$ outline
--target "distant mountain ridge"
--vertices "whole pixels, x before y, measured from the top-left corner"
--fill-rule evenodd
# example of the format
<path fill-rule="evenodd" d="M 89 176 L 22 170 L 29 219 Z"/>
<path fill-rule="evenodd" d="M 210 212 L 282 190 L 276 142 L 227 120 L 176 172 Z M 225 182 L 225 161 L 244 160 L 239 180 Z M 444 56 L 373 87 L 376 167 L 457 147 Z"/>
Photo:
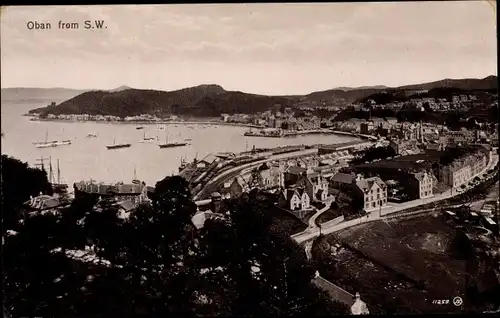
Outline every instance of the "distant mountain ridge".
<path fill-rule="evenodd" d="M 384 85 L 378 85 L 374 86 L 370 86 L 352 87 L 339 87 L 335 89 L 337 90 L 347 91 L 358 90 L 375 89 L 387 89 L 388 87 Z"/>
<path fill-rule="evenodd" d="M 277 104 L 286 107 L 290 107 L 302 105 L 320 105 L 324 104 L 341 106 L 351 103 L 360 101 L 372 95 L 387 92 L 429 90 L 437 88 L 455 88 L 463 90 L 488 90 L 497 89 L 497 76 L 489 76 L 483 79 L 446 79 L 439 81 L 393 88 L 382 86 L 369 86 L 357 88 L 343 87 L 329 90 L 314 92 L 306 95 L 272 96 L 252 94 L 238 91 L 227 91 L 219 85 L 213 84 L 206 84 L 173 91 L 167 91 L 140 89 L 134 89 L 127 86 L 122 86 L 112 90 L 100 90 L 86 91 L 63 102 L 58 105 L 39 108 L 29 111 L 33 113 L 60 114 L 70 114 L 113 115 L 123 117 L 144 114 L 153 114 L 159 116 L 171 115 L 210 116 L 218 116 L 222 113 L 243 113 L 250 114 L 264 111 Z"/>

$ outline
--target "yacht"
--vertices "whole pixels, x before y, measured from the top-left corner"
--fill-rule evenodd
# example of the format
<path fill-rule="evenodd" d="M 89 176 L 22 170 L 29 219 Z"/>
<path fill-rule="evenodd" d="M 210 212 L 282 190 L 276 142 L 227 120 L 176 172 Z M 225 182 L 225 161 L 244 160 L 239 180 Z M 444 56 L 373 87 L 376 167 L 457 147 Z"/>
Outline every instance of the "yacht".
<path fill-rule="evenodd" d="M 127 148 L 131 146 L 131 144 L 129 143 L 116 144 L 115 139 L 113 139 L 113 143 L 112 145 L 108 145 L 106 146 L 108 150 L 118 149 L 123 148 Z"/>
<path fill-rule="evenodd" d="M 159 141 L 159 138 L 157 136 L 153 137 L 146 137 L 146 135 L 144 132 L 143 139 L 138 142 L 143 143 L 153 143 Z"/>
<path fill-rule="evenodd" d="M 180 141 L 168 142 L 167 134 L 165 138 L 165 143 L 159 145 L 160 148 L 167 148 L 182 147 L 187 145 L 187 142 L 178 142 Z"/>

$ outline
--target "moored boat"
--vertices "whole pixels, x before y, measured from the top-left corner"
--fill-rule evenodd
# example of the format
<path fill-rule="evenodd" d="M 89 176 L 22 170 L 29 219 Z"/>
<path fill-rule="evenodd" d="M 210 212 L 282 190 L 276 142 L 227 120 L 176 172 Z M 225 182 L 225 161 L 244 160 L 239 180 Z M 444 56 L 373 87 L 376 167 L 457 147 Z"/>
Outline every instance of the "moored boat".
<path fill-rule="evenodd" d="M 153 137 L 146 137 L 146 134 L 144 133 L 143 139 L 138 142 L 143 143 L 153 143 L 159 141 L 159 138 L 157 136 Z"/>
<path fill-rule="evenodd" d="M 116 144 L 115 139 L 113 139 L 113 143 L 112 145 L 108 145 L 106 146 L 108 150 L 124 148 L 127 148 L 131 146 L 132 145 L 128 143 Z"/>

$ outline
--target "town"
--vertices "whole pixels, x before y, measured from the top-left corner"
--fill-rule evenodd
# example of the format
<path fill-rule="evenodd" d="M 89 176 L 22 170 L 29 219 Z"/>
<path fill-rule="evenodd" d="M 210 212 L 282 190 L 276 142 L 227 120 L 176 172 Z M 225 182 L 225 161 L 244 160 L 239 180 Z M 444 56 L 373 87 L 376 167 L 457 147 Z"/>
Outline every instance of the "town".
<path fill-rule="evenodd" d="M 358 137 L 360 140 L 338 144 L 299 145 L 268 149 L 254 148 L 242 153 L 215 153 L 191 162 L 181 161 L 178 175 L 186 180 L 198 210 L 191 220 L 200 229 L 208 219 L 225 220 L 228 208 L 225 202 L 256 190 L 270 198 L 274 203 L 275 217 L 282 220 L 282 225 L 289 228 L 289 235 L 305 248 L 306 255 L 311 258 L 312 242 L 322 235 L 337 233 L 356 225 L 378 221 L 412 218 L 437 212 L 453 222 L 468 242 L 474 246 L 475 255 L 486 262 L 479 272 L 500 271 L 495 264 L 498 255 L 496 251 L 500 245 L 500 217 L 498 196 L 486 199 L 485 192 L 498 192 L 498 124 L 483 123 L 472 129 L 463 127 L 459 130 L 452 130 L 445 125 L 399 121 L 394 117 L 383 118 L 351 119 L 326 125 L 317 117 L 294 118 L 290 108 L 282 112 L 272 109 L 247 120 L 243 116 L 222 114 L 220 121 L 252 124 L 258 127 L 278 128 L 289 131 L 318 130 Z M 155 188 L 135 179 L 130 183 L 106 184 L 91 180 L 75 183 L 69 197 L 92 196 L 98 201 L 113 202 L 119 212 L 119 218 L 128 219 L 140 205 L 151 204 Z M 56 212 L 59 208 L 68 204 L 68 194 L 35 197 L 25 203 L 29 214 Z M 326 281 L 317 273 L 317 284 L 343 289 Z M 349 296 L 346 305 L 351 306 L 354 295 L 346 292 Z"/>
<path fill-rule="evenodd" d="M 493 1 L 409 1 L 368 3 L 210 4 L 75 6 L 12 6 L 2 12 L 1 154 L 2 214 L 2 312 L 4 317 L 119 317 L 142 316 L 179 317 L 318 317 L 354 315 L 500 314 L 500 171 L 496 5 Z"/>

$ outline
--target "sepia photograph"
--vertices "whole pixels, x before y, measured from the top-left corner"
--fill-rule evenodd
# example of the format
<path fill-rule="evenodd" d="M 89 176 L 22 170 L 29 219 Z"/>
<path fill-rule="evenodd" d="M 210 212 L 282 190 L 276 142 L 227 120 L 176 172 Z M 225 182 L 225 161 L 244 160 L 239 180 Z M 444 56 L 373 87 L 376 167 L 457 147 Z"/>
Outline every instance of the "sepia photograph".
<path fill-rule="evenodd" d="M 2 6 L 0 11 L 2 268 L 3 317 L 131 317 L 136 315 L 181 317 L 386 315 L 471 314 L 500 314 L 499 113 L 498 106 L 496 1 L 397 1 L 383 2 Z"/>

